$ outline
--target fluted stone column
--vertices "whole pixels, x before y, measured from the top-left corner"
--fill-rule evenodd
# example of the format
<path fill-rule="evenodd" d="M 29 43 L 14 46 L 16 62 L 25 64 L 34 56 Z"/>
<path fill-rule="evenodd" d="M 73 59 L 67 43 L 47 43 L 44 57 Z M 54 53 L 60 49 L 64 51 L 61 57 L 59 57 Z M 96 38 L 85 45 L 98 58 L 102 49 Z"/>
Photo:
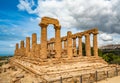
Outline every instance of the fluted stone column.
<path fill-rule="evenodd" d="M 22 39 L 20 43 L 20 48 L 23 49 L 24 47 L 24 41 Z"/>
<path fill-rule="evenodd" d="M 17 42 L 16 44 L 16 50 L 20 49 L 19 48 L 19 44 Z"/>
<path fill-rule="evenodd" d="M 16 47 L 14 53 L 15 57 L 16 56 L 18 55 L 19 45 L 20 44 L 16 43 Z"/>
<path fill-rule="evenodd" d="M 30 37 L 26 37 L 26 55 L 27 57 L 30 51 Z"/>
<path fill-rule="evenodd" d="M 82 56 L 82 36 L 78 36 L 78 44 L 79 52 L 79 56 Z"/>
<path fill-rule="evenodd" d="M 67 34 L 67 54 L 69 59 L 71 59 L 73 55 L 72 48 L 72 32 L 68 31 Z"/>
<path fill-rule="evenodd" d="M 40 25 L 41 27 L 41 51 L 40 55 L 42 56 L 40 56 L 42 59 L 46 59 L 47 57 L 47 26 L 49 25 L 41 23 Z"/>
<path fill-rule="evenodd" d="M 37 37 L 36 33 L 33 33 L 32 36 L 32 50 L 35 51 L 35 46 L 37 43 Z"/>
<path fill-rule="evenodd" d="M 77 52 L 76 45 L 76 36 L 74 36 L 73 39 L 73 56 L 77 56 Z"/>
<path fill-rule="evenodd" d="M 20 56 L 24 56 L 25 54 L 24 42 L 25 41 L 21 40 L 20 45 Z"/>
<path fill-rule="evenodd" d="M 94 33 L 93 36 L 93 46 L 94 56 L 98 57 L 98 51 L 97 38 L 97 33 Z"/>
<path fill-rule="evenodd" d="M 61 56 L 61 48 L 62 50 L 61 45 L 62 45 L 61 42 L 60 32 L 61 26 L 55 26 L 55 47 L 56 53 L 55 57 L 58 58 L 62 57 Z"/>
<path fill-rule="evenodd" d="M 88 33 L 86 34 L 85 35 L 85 44 L 86 56 L 90 56 L 89 57 L 91 56 L 91 52 L 90 41 L 90 34 Z"/>

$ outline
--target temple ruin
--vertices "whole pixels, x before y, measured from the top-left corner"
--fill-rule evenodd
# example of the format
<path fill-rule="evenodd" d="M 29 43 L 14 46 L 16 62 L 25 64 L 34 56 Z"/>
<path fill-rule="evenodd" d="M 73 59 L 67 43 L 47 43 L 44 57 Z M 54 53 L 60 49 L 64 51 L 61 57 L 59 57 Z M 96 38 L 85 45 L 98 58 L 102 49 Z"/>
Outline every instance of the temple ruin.
<path fill-rule="evenodd" d="M 57 58 L 62 58 L 62 56 L 71 59 L 71 58 L 76 56 L 78 57 L 83 56 L 82 53 L 82 38 L 84 35 L 85 39 L 85 44 L 86 56 L 88 57 L 93 56 L 98 57 L 98 50 L 97 39 L 98 29 L 96 28 L 82 32 L 76 33 L 77 34 L 72 34 L 72 32 L 70 31 L 67 32 L 67 36 L 61 37 L 61 32 L 60 34 L 61 26 L 62 25 L 60 25 L 58 20 L 56 19 L 51 18 L 47 17 L 43 17 L 39 25 L 41 28 L 41 43 L 39 44 L 37 44 L 37 37 L 36 33 L 33 33 L 32 36 L 32 44 L 30 47 L 30 37 L 26 37 L 26 47 L 24 44 L 25 41 L 20 40 L 22 41 L 20 43 L 20 47 L 19 49 L 19 45 L 17 42 L 15 52 L 15 56 L 30 57 L 38 57 L 42 59 L 46 59 L 50 57 Z M 54 25 L 55 33 L 55 38 L 51 38 L 50 40 L 47 40 L 47 27 L 49 24 L 53 24 Z M 92 56 L 91 54 L 91 50 L 90 39 L 90 35 L 93 34 L 93 52 L 94 52 Z M 78 42 L 78 48 L 77 50 L 76 44 Z M 78 41 L 75 41 L 77 40 L 78 38 Z"/>
<path fill-rule="evenodd" d="M 101 70 L 105 71 L 102 73 L 103 76 L 106 75 L 106 70 L 110 69 L 114 69 L 116 67 L 113 67 L 109 66 L 107 62 L 105 62 L 102 58 L 98 56 L 98 44 L 97 39 L 98 29 L 96 28 L 82 32 L 79 32 L 74 34 L 73 35 L 71 31 L 68 31 L 66 36 L 62 37 L 61 36 L 61 32 L 60 32 L 62 28 L 57 19 L 47 17 L 43 17 L 39 25 L 41 29 L 41 37 L 40 44 L 37 43 L 37 34 L 35 33 L 32 34 L 32 38 L 28 37 L 26 37 L 26 41 L 21 40 L 20 43 L 16 43 L 15 54 L 14 52 L 14 57 L 10 59 L 10 63 L 13 65 L 17 66 L 22 69 L 28 72 L 30 72 L 40 77 L 41 82 L 38 83 L 73 83 L 75 82 L 72 82 L 72 79 L 76 79 L 78 81 L 76 82 L 75 83 L 83 83 L 81 82 L 80 82 L 80 78 L 81 74 L 82 76 L 87 75 L 87 78 L 92 78 L 92 80 L 94 80 L 96 74 L 93 74 L 97 71 L 101 71 Z M 53 24 L 54 25 L 55 33 L 55 38 L 51 38 L 50 40 L 47 40 L 47 31 L 47 27 L 49 24 Z M 82 38 L 84 37 L 85 39 L 85 55 L 83 55 Z M 93 53 L 91 53 L 91 43 L 93 43 Z M 90 35 L 92 35 L 93 39 L 93 41 L 90 41 Z M 89 83 L 87 82 L 82 82 L 85 83 Z M 87 80 L 82 79 L 85 81 Z M 93 77 L 91 76 L 92 74 L 93 76 Z M 63 80 L 62 81 L 62 82 L 59 81 Z"/>

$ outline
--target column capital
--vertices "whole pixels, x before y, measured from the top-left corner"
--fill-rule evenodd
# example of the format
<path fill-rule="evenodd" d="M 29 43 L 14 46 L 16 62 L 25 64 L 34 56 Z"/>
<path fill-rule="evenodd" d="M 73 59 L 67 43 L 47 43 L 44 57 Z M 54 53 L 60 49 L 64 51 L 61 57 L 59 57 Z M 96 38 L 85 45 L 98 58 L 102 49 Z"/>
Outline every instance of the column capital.
<path fill-rule="evenodd" d="M 88 33 L 84 34 L 85 37 L 90 36 L 90 35 L 91 34 Z"/>
<path fill-rule="evenodd" d="M 41 28 L 46 27 L 47 29 L 48 24 L 44 23 L 40 23 L 39 25 Z"/>
<path fill-rule="evenodd" d="M 67 38 L 71 38 L 72 37 L 72 33 L 73 32 L 69 31 L 67 33 Z"/>
<path fill-rule="evenodd" d="M 82 38 L 82 35 L 79 35 L 76 37 L 81 38 Z"/>
<path fill-rule="evenodd" d="M 97 32 L 93 32 L 93 35 L 97 35 L 99 33 Z"/>
<path fill-rule="evenodd" d="M 60 30 L 61 28 L 61 26 L 59 25 L 54 25 L 54 29 L 56 30 Z"/>
<path fill-rule="evenodd" d="M 75 39 L 78 37 L 76 35 L 72 35 L 72 38 Z"/>

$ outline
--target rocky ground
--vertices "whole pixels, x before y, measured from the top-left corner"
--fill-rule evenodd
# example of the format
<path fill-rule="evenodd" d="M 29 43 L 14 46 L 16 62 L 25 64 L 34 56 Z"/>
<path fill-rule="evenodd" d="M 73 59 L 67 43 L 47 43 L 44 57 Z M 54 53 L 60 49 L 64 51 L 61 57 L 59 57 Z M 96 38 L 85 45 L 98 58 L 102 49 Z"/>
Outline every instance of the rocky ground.
<path fill-rule="evenodd" d="M 0 66 L 0 83 L 40 83 L 40 78 L 39 78 L 35 75 L 29 73 L 19 68 L 11 66 L 10 64 L 5 64 L 4 66 L 3 64 L 1 68 Z"/>

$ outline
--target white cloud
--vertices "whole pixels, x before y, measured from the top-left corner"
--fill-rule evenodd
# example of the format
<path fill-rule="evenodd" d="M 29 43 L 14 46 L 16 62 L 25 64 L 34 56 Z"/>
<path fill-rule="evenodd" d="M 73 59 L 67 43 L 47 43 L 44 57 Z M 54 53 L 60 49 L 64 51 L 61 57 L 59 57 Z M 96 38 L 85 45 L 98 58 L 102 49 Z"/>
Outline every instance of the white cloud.
<path fill-rule="evenodd" d="M 35 5 L 33 0 L 19 0 L 20 4 L 19 4 L 16 6 L 20 9 L 18 10 L 27 10 L 29 14 L 30 13 L 32 13 L 36 12 L 32 10 L 32 7 Z"/>
<path fill-rule="evenodd" d="M 104 41 L 112 41 L 113 39 L 111 35 L 110 34 L 102 33 L 101 35 L 100 33 L 100 38 Z"/>
<path fill-rule="evenodd" d="M 69 0 L 38 0 L 37 6 L 33 0 L 19 0 L 20 2 L 17 7 L 21 10 L 24 10 L 31 14 L 31 13 L 34 14 L 38 15 L 39 19 L 40 18 L 44 16 L 46 16 L 53 17 L 59 19 L 62 26 L 67 28 L 71 28 L 75 27 L 75 28 L 83 30 L 95 27 L 96 27 L 100 28 L 98 29 L 104 32 L 113 33 L 113 32 L 120 33 L 120 23 L 119 25 L 120 20 L 120 16 L 119 12 L 120 8 L 120 1 L 118 0 L 98 0 L 100 1 L 94 0 L 77 0 L 73 1 Z M 36 8 L 32 9 L 35 5 Z"/>
<path fill-rule="evenodd" d="M 120 0 L 84 0 L 73 0 L 75 1 L 69 0 L 38 0 L 36 5 L 33 0 L 18 0 L 21 2 L 16 6 L 20 9 L 18 10 L 26 11 L 30 14 L 34 14 L 38 16 L 36 19 L 32 19 L 32 18 L 29 20 L 34 21 L 37 19 L 39 20 L 44 16 L 53 17 L 59 19 L 60 23 L 62 27 L 67 28 L 71 30 L 75 30 L 76 29 L 81 31 L 82 30 L 90 29 L 94 27 L 98 27 L 99 30 L 103 32 L 103 33 L 98 36 L 99 42 L 100 45 L 105 44 L 116 43 L 116 41 L 120 43 L 120 40 L 118 40 L 120 37 L 120 4 Z M 34 9 L 32 8 L 35 7 Z M 114 34 L 115 33 L 117 34 Z"/>

